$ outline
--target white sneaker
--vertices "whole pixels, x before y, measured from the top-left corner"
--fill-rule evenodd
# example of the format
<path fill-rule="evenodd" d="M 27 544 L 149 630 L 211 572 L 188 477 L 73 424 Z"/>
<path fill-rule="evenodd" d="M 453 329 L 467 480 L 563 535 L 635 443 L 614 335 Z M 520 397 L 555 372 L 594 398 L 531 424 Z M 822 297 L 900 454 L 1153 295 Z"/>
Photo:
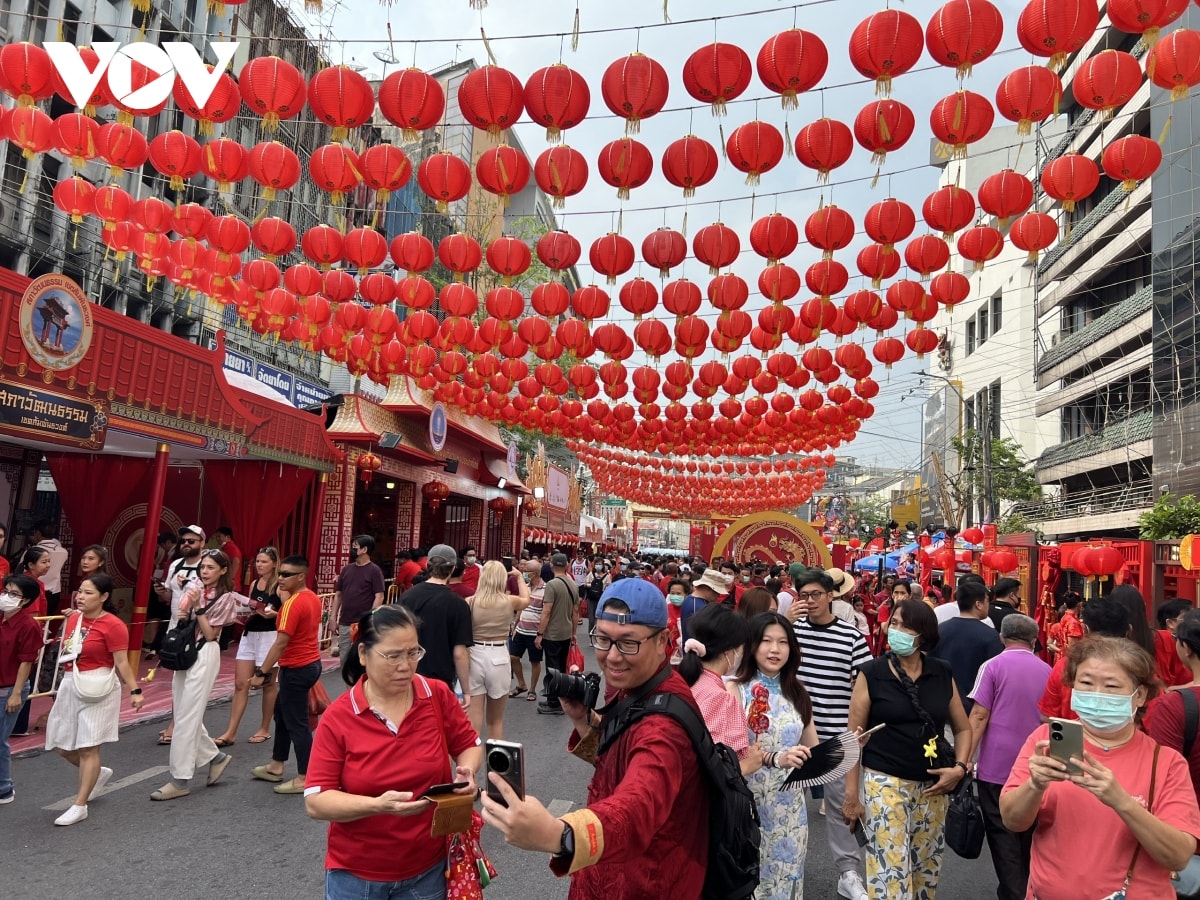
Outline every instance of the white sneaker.
<path fill-rule="evenodd" d="M 69 809 L 56 819 L 54 823 L 57 826 L 69 826 L 82 821 L 88 818 L 88 807 L 85 805 L 72 805 Z"/>
<path fill-rule="evenodd" d="M 856 871 L 847 871 L 840 875 L 837 886 L 838 895 L 849 900 L 869 900 L 862 878 Z"/>
<path fill-rule="evenodd" d="M 6 795 L 0 796 L 0 805 L 6 805 L 14 802 L 15 798 L 15 790 L 10 790 Z"/>
<path fill-rule="evenodd" d="M 97 781 L 94 787 L 87 797 L 89 801 L 96 798 L 107 785 L 113 775 L 113 769 L 106 767 L 101 767 Z"/>

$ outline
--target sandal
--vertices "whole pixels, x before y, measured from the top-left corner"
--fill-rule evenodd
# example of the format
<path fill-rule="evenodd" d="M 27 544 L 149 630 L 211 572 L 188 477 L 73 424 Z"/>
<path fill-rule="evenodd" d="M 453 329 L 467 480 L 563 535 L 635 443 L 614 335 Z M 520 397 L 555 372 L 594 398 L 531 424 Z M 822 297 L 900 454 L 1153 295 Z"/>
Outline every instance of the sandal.
<path fill-rule="evenodd" d="M 509 698 L 516 698 L 521 694 L 526 692 L 527 688 L 524 686 L 517 686 L 511 690 L 509 694 Z"/>
<path fill-rule="evenodd" d="M 219 748 L 223 748 L 233 746 L 236 742 L 235 740 L 231 740 L 221 737 L 214 740 L 214 744 Z"/>
<path fill-rule="evenodd" d="M 170 745 L 172 741 L 171 736 L 167 734 L 165 730 L 158 733 L 157 744 L 161 746 Z"/>
<path fill-rule="evenodd" d="M 527 693 L 526 700 L 529 701 L 537 701 L 537 695 L 535 691 L 531 690 Z"/>
<path fill-rule="evenodd" d="M 271 734 L 264 735 L 256 734 L 248 738 L 247 742 L 253 744 L 259 744 L 271 739 Z"/>

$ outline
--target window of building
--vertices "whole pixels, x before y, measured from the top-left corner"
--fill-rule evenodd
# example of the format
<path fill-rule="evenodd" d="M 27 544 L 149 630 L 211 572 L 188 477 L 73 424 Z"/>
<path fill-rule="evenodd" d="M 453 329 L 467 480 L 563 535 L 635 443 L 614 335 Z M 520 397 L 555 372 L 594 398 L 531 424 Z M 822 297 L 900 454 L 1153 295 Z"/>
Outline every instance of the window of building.
<path fill-rule="evenodd" d="M 976 350 L 976 338 L 977 334 L 976 327 L 976 322 L 974 320 L 966 322 L 966 355 L 969 356 Z"/>
<path fill-rule="evenodd" d="M 78 36 L 79 22 L 81 14 L 79 9 L 70 3 L 65 3 L 62 22 L 62 35 L 61 40 L 72 44 L 78 44 Z"/>
<path fill-rule="evenodd" d="M 988 339 L 992 334 L 989 328 L 988 309 L 985 305 L 979 312 L 979 341 L 980 345 L 986 344 Z"/>
<path fill-rule="evenodd" d="M 991 321 L 992 333 L 995 334 L 1001 330 L 1002 326 L 1002 294 L 998 293 L 991 298 Z"/>
<path fill-rule="evenodd" d="M 15 202 L 24 182 L 27 170 L 27 162 L 24 158 L 21 150 L 14 145 L 10 143 L 6 150 L 3 176 L 2 180 L 3 194 Z"/>

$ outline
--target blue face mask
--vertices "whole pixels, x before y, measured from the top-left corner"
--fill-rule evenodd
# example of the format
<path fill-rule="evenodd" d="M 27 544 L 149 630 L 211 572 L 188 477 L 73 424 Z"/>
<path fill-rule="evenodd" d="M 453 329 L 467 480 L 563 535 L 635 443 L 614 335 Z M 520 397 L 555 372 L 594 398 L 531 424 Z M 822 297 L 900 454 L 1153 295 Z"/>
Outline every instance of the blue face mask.
<path fill-rule="evenodd" d="M 912 655 L 917 649 L 916 644 L 917 640 L 916 636 L 903 631 L 893 630 L 889 630 L 887 638 L 891 648 L 899 657 L 907 657 Z"/>
<path fill-rule="evenodd" d="M 1133 695 L 1112 694 L 1100 692 L 1073 690 L 1071 698 L 1071 708 L 1078 716 L 1081 722 L 1091 730 L 1098 732 L 1110 732 L 1117 731 L 1129 725 L 1134 720 Z"/>

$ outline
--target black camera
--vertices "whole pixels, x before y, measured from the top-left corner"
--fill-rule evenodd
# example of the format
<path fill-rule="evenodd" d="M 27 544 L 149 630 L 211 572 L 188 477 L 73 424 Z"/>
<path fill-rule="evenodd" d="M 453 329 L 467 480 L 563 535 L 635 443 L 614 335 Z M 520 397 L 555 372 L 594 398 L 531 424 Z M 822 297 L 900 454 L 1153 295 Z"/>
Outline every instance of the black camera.
<path fill-rule="evenodd" d="M 590 710 L 595 708 L 600 695 L 601 679 L 597 673 L 566 673 L 550 668 L 547 672 L 547 682 L 546 693 L 548 697 L 556 697 L 562 700 L 572 700 L 580 703 Z"/>

